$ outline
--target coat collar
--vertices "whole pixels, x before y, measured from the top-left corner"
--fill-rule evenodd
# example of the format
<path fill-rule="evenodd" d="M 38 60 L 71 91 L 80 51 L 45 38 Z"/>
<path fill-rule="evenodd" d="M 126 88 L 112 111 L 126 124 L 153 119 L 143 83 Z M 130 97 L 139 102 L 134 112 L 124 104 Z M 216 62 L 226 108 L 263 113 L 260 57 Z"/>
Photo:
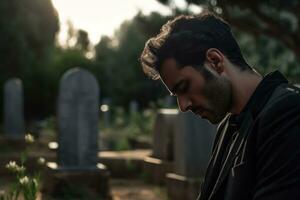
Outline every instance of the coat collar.
<path fill-rule="evenodd" d="M 253 122 L 260 111 L 264 106 L 277 86 L 283 83 L 287 83 L 287 81 L 280 72 L 276 71 L 272 73 L 264 77 L 264 78 L 258 86 L 242 111 L 239 115 L 231 115 L 227 118 L 223 127 L 223 133 L 220 132 L 219 140 L 214 149 L 208 168 L 202 193 L 203 193 L 203 200 L 209 199 L 213 199 L 214 196 L 218 191 L 228 175 L 235 159 L 242 147 L 245 142 L 246 142 L 247 136 L 251 131 L 252 125 L 253 127 Z M 228 127 L 231 123 L 235 123 L 239 128 L 238 134 L 230 147 L 229 151 L 226 157 L 224 164 L 220 168 L 216 169 L 216 160 L 220 159 L 220 151 L 222 151 L 223 141 L 225 133 Z"/>

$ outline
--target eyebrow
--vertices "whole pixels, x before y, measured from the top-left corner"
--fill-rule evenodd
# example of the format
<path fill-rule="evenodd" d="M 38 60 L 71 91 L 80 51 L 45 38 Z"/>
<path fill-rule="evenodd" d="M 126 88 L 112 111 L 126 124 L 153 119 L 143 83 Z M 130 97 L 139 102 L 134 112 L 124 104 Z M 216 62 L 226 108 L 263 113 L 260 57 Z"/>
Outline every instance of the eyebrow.
<path fill-rule="evenodd" d="M 172 96 L 176 96 L 175 95 L 180 85 L 184 83 L 185 80 L 181 79 L 183 80 L 179 80 L 170 91 L 170 95 Z"/>

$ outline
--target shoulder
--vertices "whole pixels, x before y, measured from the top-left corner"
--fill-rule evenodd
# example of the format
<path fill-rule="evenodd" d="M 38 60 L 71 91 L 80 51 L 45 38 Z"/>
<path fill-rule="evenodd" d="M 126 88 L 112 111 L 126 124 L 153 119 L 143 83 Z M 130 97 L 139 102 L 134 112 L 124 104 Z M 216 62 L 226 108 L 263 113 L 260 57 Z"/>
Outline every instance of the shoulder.
<path fill-rule="evenodd" d="M 258 116 L 256 120 L 256 129 L 258 133 L 259 141 L 263 140 L 267 140 L 271 138 L 282 138 L 295 132 L 295 134 L 300 131 L 300 89 L 292 85 L 288 84 L 282 84 L 275 89 L 269 100 L 264 107 Z"/>
<path fill-rule="evenodd" d="M 266 104 L 262 110 L 260 116 L 260 121 L 269 121 L 273 119 L 273 118 L 277 118 L 283 116 L 287 116 L 295 114 L 300 114 L 300 88 L 294 85 L 288 84 L 283 84 L 279 86 L 275 89 L 275 90 Z"/>

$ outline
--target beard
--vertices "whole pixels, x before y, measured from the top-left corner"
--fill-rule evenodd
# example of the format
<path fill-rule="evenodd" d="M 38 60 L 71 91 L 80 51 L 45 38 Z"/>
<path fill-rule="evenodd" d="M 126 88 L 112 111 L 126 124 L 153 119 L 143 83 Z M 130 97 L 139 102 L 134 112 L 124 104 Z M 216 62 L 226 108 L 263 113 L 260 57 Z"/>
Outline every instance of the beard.
<path fill-rule="evenodd" d="M 212 77 L 206 79 L 206 83 L 203 88 L 202 91 L 203 96 L 207 99 L 207 105 L 206 105 L 204 118 L 205 118 L 213 124 L 216 124 L 222 121 L 224 117 L 228 114 L 232 105 L 232 87 L 230 81 L 224 77 L 218 77 L 213 74 L 212 73 Z"/>

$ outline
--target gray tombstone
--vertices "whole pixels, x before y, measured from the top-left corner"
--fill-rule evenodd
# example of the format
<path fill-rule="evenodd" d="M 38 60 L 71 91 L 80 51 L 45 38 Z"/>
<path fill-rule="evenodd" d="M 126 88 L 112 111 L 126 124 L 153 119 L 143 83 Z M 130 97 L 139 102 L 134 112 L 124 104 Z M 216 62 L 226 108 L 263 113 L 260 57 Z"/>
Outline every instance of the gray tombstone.
<path fill-rule="evenodd" d="M 167 108 L 169 108 L 177 104 L 174 102 L 176 102 L 176 98 L 175 98 L 172 96 L 169 95 L 165 97 L 164 100 L 164 106 Z"/>
<path fill-rule="evenodd" d="M 213 141 L 216 133 L 216 126 L 211 124 L 206 120 L 204 120 L 190 112 L 185 113 L 180 113 L 177 119 L 176 127 L 174 135 L 174 173 L 182 176 L 189 177 L 203 177 L 209 160 L 212 148 Z"/>
<path fill-rule="evenodd" d="M 103 105 L 106 107 L 103 111 L 102 109 L 104 121 L 106 127 L 109 127 L 111 123 L 111 109 L 110 111 L 111 107 L 110 109 L 111 103 L 111 99 L 109 98 L 103 98 L 102 102 L 102 106 Z"/>
<path fill-rule="evenodd" d="M 85 169 L 88 168 L 96 168 L 97 163 L 98 141 L 98 130 L 99 108 L 98 104 L 99 100 L 99 87 L 96 78 L 89 72 L 83 69 L 76 68 L 67 71 L 61 79 L 58 103 L 58 115 L 59 137 L 58 164 L 60 168 L 81 168 Z"/>
<path fill-rule="evenodd" d="M 138 105 L 137 101 L 133 100 L 130 102 L 130 109 L 129 107 L 130 113 L 130 114 L 134 114 L 138 112 Z"/>
<path fill-rule="evenodd" d="M 20 140 L 24 138 L 24 124 L 23 103 L 23 91 L 22 82 L 19 78 L 14 78 L 7 81 L 6 82 L 4 86 L 4 130 L 5 134 L 8 139 L 16 139 Z"/>
<path fill-rule="evenodd" d="M 174 156 L 173 147 L 174 143 L 173 141 L 174 137 L 173 135 L 175 131 L 176 118 L 178 117 L 178 110 L 176 109 L 160 109 L 157 114 L 155 124 L 154 131 L 153 150 L 152 157 L 168 161 L 172 161 Z"/>

